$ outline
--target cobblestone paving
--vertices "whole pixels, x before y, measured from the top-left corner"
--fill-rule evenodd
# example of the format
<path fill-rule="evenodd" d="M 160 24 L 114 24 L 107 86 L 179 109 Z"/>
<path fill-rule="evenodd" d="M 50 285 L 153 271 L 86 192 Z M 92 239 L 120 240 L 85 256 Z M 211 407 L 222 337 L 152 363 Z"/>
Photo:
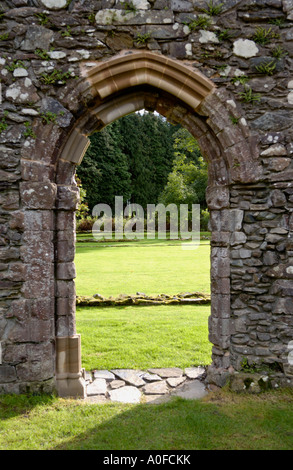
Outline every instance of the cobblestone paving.
<path fill-rule="evenodd" d="M 187 369 L 173 368 L 161 368 L 149 369 L 146 371 L 127 369 L 95 370 L 91 372 L 85 371 L 84 375 L 87 386 L 87 396 L 86 401 L 94 403 L 118 402 L 123 403 L 139 403 L 156 404 L 165 402 L 169 400 L 174 396 L 178 396 L 187 399 L 200 399 L 208 393 L 204 382 L 206 374 L 204 367 L 192 367 Z"/>

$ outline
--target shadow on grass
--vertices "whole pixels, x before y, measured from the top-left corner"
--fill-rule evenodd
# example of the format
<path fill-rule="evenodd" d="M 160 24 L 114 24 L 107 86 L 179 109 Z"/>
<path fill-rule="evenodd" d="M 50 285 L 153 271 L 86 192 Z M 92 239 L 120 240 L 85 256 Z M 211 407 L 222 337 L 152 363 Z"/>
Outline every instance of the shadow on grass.
<path fill-rule="evenodd" d="M 267 392 L 257 396 L 225 392 L 211 393 L 201 400 L 185 400 L 174 397 L 170 402 L 158 405 L 143 404 L 139 405 L 110 404 L 90 404 L 82 400 L 61 399 L 48 396 L 8 396 L 0 397 L 0 432 L 2 449 L 71 450 L 134 451 L 144 450 L 148 451 L 223 450 L 291 450 L 293 446 L 293 391 L 283 391 Z"/>
<path fill-rule="evenodd" d="M 174 398 L 170 402 L 159 405 L 152 405 L 148 404 L 126 407 L 122 406 L 120 412 L 111 417 L 92 427 L 85 432 L 70 439 L 65 443 L 54 448 L 54 450 L 210 450 L 266 450 L 273 449 L 280 450 L 291 449 L 293 442 L 292 426 L 293 422 L 293 415 L 289 411 L 292 402 L 285 405 L 281 403 L 265 402 L 261 399 L 254 401 L 248 398 L 248 402 L 223 403 L 201 400 L 185 400 L 178 398 Z M 107 405 L 87 405 L 98 417 L 112 407 L 112 412 L 118 405 Z"/>
<path fill-rule="evenodd" d="M 56 401 L 56 397 L 52 395 L 0 395 L 0 420 L 4 420 L 23 415 L 29 414 L 33 409 L 37 407 L 50 406 Z"/>

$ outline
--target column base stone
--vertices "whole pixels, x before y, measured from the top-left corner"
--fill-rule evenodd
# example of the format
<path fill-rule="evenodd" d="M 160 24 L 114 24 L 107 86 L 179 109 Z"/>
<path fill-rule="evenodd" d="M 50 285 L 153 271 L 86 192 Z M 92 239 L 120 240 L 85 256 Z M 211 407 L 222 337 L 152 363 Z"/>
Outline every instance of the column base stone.
<path fill-rule="evenodd" d="M 62 398 L 68 397 L 75 398 L 85 398 L 86 396 L 86 385 L 85 380 L 81 377 L 77 377 L 79 378 L 62 378 L 56 379 L 56 388 L 58 396 Z"/>
<path fill-rule="evenodd" d="M 80 335 L 71 335 L 73 336 L 56 337 L 56 391 L 60 397 L 85 398 L 86 394 L 86 385 L 81 365 L 81 342 Z"/>

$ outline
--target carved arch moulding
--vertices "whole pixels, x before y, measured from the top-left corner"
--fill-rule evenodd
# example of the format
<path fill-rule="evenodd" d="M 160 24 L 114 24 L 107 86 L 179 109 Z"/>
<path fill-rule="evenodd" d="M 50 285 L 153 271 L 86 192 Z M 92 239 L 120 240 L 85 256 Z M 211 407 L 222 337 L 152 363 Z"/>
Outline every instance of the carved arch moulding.
<path fill-rule="evenodd" d="M 250 5 L 237 1 L 226 2 L 219 15 L 211 18 L 205 30 L 192 23 L 201 16 L 202 2 L 168 2 L 168 10 L 155 2 L 135 1 L 136 11 L 126 12 L 123 3 L 91 6 L 91 2 L 35 1 L 34 6 L 12 1 L 3 3 L 0 46 L 1 84 L 0 146 L 1 156 L 0 179 L 1 194 L 0 327 L 1 339 L 0 393 L 19 393 L 29 390 L 56 391 L 62 396 L 84 396 L 85 390 L 81 361 L 81 339 L 75 328 L 75 239 L 75 211 L 79 197 L 74 176 L 89 144 L 88 137 L 123 116 L 142 109 L 159 112 L 171 122 L 183 125 L 198 141 L 209 168 L 207 200 L 211 215 L 211 285 L 212 301 L 208 336 L 213 346 L 212 363 L 208 370 L 208 381 L 222 387 L 230 378 L 232 387 L 238 388 L 243 364 L 267 372 L 271 386 L 292 385 L 293 370 L 290 361 L 290 345 L 293 338 L 292 314 L 293 271 L 292 262 L 293 203 L 292 130 L 293 106 L 292 89 L 292 10 L 288 1 Z M 261 28 L 269 30 L 270 20 L 274 43 L 258 44 L 257 35 Z"/>

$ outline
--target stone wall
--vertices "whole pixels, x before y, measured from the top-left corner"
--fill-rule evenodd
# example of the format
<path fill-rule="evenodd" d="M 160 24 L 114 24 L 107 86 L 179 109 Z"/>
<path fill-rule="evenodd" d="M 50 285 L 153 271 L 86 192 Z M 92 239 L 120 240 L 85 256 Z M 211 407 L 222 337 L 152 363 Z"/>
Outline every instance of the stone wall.
<path fill-rule="evenodd" d="M 213 344 L 213 363 L 209 371 L 209 381 L 222 385 L 246 364 L 251 368 L 264 366 L 274 374 L 277 385 L 293 384 L 293 368 L 288 361 L 288 346 L 293 337 L 293 269 L 292 265 L 293 201 L 293 125 L 293 0 L 227 0 L 217 9 L 218 2 L 167 0 L 136 0 L 128 2 L 109 0 L 7 0 L 0 2 L 0 73 L 1 83 L 0 136 L 0 221 L 0 338 L 1 344 L 0 393 L 17 393 L 34 390 L 52 391 L 61 380 L 62 393 L 78 393 L 80 381 L 79 343 L 75 329 L 74 211 L 79 198 L 74 179 L 75 165 L 80 161 L 87 146 L 87 135 L 109 123 L 112 111 L 118 117 L 135 105 L 158 111 L 171 121 L 181 123 L 197 138 L 209 163 L 209 186 L 207 198 L 211 213 L 212 247 L 212 311 L 209 323 L 210 339 Z M 98 92 L 101 81 L 101 66 L 112 72 L 110 59 L 117 57 L 123 66 L 129 52 L 144 62 L 146 81 L 138 87 L 129 72 L 131 64 L 120 70 L 118 91 L 103 99 Z M 180 96 L 177 73 L 190 75 L 193 104 Z M 206 92 L 196 98 L 196 86 L 205 84 Z M 158 66 L 165 89 L 152 71 Z M 165 73 L 157 64 L 167 58 Z M 89 77 L 96 69 L 95 82 Z"/>

